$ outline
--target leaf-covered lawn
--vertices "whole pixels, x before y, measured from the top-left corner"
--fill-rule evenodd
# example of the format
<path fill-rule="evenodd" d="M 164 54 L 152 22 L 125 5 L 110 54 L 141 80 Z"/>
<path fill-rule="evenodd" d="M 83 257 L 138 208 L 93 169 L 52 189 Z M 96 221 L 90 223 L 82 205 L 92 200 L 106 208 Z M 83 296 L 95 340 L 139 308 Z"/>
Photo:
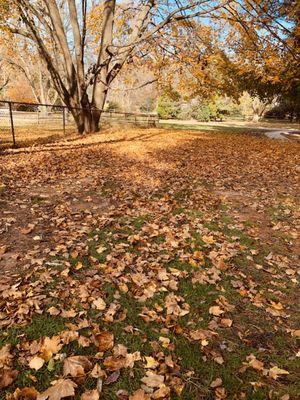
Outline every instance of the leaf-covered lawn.
<path fill-rule="evenodd" d="M 133 130 L 128 129 L 61 143 L 6 153 L 1 155 L 0 298 L 0 399 L 57 400 L 62 398 L 139 400 L 152 399 L 296 399 L 300 391 L 299 359 L 299 272 L 297 266 L 297 232 L 299 228 L 299 209 L 297 204 L 299 143 L 284 143 L 245 135 L 163 130 Z"/>

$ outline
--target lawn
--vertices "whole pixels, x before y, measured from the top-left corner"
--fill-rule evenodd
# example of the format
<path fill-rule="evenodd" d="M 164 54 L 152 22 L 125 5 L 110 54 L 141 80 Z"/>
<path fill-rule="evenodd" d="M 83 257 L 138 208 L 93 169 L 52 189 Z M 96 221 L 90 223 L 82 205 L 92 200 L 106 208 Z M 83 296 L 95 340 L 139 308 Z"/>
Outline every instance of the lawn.
<path fill-rule="evenodd" d="M 299 216 L 299 143 L 276 141 L 240 133 L 160 129 L 110 129 L 101 134 L 3 152 L 0 164 L 0 399 L 57 400 L 64 398 L 117 400 L 176 399 L 189 400 L 210 399 L 297 400 L 300 391 L 299 310 L 299 274 L 297 267 Z"/>

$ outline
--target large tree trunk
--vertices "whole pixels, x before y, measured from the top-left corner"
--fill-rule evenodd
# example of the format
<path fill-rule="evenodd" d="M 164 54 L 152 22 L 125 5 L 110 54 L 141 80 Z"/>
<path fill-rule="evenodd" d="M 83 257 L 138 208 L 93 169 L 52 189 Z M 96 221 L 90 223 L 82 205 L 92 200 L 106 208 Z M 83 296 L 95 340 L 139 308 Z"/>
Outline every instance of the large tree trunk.
<path fill-rule="evenodd" d="M 92 104 L 94 108 L 93 115 L 93 131 L 95 132 L 99 131 L 99 123 L 102 111 L 104 108 L 105 103 L 110 82 L 109 81 L 109 65 L 111 58 L 111 54 L 108 49 L 112 44 L 113 37 L 114 17 L 115 10 L 116 0 L 105 0 L 104 6 L 103 17 L 103 23 L 102 30 L 101 43 L 97 66 L 100 70 L 100 74 L 96 75 L 94 85 L 93 87 Z"/>
<path fill-rule="evenodd" d="M 71 112 L 75 122 L 77 130 L 79 134 L 90 133 L 94 132 L 93 127 L 93 114 L 91 110 L 87 108 L 83 108 L 85 109 L 71 109 Z"/>

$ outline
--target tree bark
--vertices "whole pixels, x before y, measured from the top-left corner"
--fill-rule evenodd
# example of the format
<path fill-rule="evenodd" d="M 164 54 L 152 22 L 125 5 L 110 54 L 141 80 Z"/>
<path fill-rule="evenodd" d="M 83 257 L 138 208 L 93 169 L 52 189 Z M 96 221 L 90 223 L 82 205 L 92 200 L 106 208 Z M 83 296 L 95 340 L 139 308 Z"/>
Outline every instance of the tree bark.
<path fill-rule="evenodd" d="M 103 17 L 102 35 L 101 38 L 100 50 L 96 68 L 101 70 L 96 76 L 93 87 L 92 104 L 94 108 L 93 115 L 93 126 L 92 128 L 94 132 L 99 131 L 99 122 L 101 115 L 103 109 L 106 101 L 109 84 L 108 77 L 109 70 L 109 66 L 112 55 L 108 50 L 109 46 L 112 46 L 113 36 L 114 18 L 116 2 L 115 0 L 105 0 L 104 6 Z"/>
<path fill-rule="evenodd" d="M 71 113 L 75 122 L 76 127 L 79 134 L 91 133 L 94 132 L 92 128 L 93 126 L 93 115 L 92 110 L 88 108 L 83 108 L 85 109 L 71 109 Z"/>

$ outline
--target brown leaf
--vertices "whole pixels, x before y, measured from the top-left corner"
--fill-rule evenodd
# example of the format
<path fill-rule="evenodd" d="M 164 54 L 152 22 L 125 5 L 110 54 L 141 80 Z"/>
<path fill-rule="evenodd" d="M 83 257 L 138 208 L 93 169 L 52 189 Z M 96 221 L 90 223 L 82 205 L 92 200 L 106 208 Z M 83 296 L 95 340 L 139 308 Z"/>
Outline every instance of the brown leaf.
<path fill-rule="evenodd" d="M 30 387 L 26 387 L 21 389 L 17 388 L 13 394 L 11 400 L 35 400 L 37 399 L 38 391 L 34 388 Z"/>
<path fill-rule="evenodd" d="M 98 391 L 96 389 L 92 390 L 86 391 L 82 394 L 80 399 L 83 400 L 98 400 L 100 397 Z"/>
<path fill-rule="evenodd" d="M 142 360 L 141 359 L 141 357 L 140 352 L 136 351 L 137 352 L 131 353 L 126 354 L 125 368 L 126 367 L 133 368 L 135 360 L 136 361 Z"/>
<path fill-rule="evenodd" d="M 7 252 L 8 247 L 5 245 L 1 246 L 0 247 L 0 258 L 4 253 L 5 255 L 6 250 Z M 0 190 L 1 192 L 1 188 Z"/>
<path fill-rule="evenodd" d="M 37 396 L 37 400 L 59 400 L 66 397 L 73 396 L 75 395 L 75 390 L 74 390 L 77 386 L 74 382 L 68 379 L 58 379 L 54 385 L 50 387 L 45 391 Z"/>
<path fill-rule="evenodd" d="M 110 356 L 105 359 L 103 363 L 106 368 L 110 371 L 116 371 L 120 369 L 125 367 L 126 363 L 126 357 L 122 356 Z"/>
<path fill-rule="evenodd" d="M 129 400 L 150 400 L 150 395 L 145 393 L 145 391 L 141 389 L 137 389 L 133 394 L 129 396 Z"/>
<path fill-rule="evenodd" d="M 220 378 L 216 378 L 215 380 L 211 382 L 210 386 L 211 388 L 215 388 L 221 386 L 222 384 L 222 379 Z"/>
<path fill-rule="evenodd" d="M 21 228 L 20 231 L 22 234 L 26 235 L 32 232 L 35 226 L 34 224 L 28 224 L 28 226 L 24 228 Z"/>
<path fill-rule="evenodd" d="M 264 366 L 263 362 L 260 361 L 252 354 L 246 357 L 247 362 L 248 360 L 248 365 L 254 369 L 257 370 L 262 371 L 264 367 Z"/>
<path fill-rule="evenodd" d="M 11 364 L 13 357 L 10 353 L 11 345 L 9 344 L 7 344 L 1 348 L 0 351 L 0 368 L 5 367 L 3 366 L 8 366 Z"/>
<path fill-rule="evenodd" d="M 105 310 L 106 306 L 106 305 L 105 301 L 101 298 L 97 298 L 99 299 L 95 299 L 92 304 L 93 304 L 96 309 L 101 311 Z"/>
<path fill-rule="evenodd" d="M 226 318 L 222 318 L 220 322 L 223 327 L 231 327 L 233 322 L 231 319 Z"/>
<path fill-rule="evenodd" d="M 51 307 L 46 311 L 51 315 L 54 316 L 56 316 L 60 314 L 60 309 L 59 311 L 56 307 L 53 306 Z"/>
<path fill-rule="evenodd" d="M 170 394 L 170 388 L 164 385 L 158 389 L 151 395 L 151 399 L 159 399 L 164 398 Z"/>
<path fill-rule="evenodd" d="M 64 361 L 63 370 L 63 374 L 65 377 L 69 375 L 73 377 L 75 377 L 84 376 L 86 372 L 92 368 L 92 365 L 88 358 L 84 356 L 73 356 L 66 358 Z"/>
<path fill-rule="evenodd" d="M 1 369 L 0 372 L 0 389 L 3 389 L 9 386 L 13 383 L 17 376 L 19 372 L 17 370 L 5 369 Z"/>
<path fill-rule="evenodd" d="M 114 344 L 114 337 L 113 333 L 107 331 L 103 331 L 98 334 L 95 335 L 95 341 L 99 351 L 104 351 L 108 350 L 112 348 Z"/>
<path fill-rule="evenodd" d="M 90 371 L 90 376 L 92 376 L 94 378 L 100 378 L 98 377 L 102 378 L 106 376 L 105 371 L 103 371 L 99 365 L 100 364 L 95 364 L 91 372 Z"/>
<path fill-rule="evenodd" d="M 219 316 L 224 313 L 224 310 L 221 309 L 220 306 L 211 306 L 209 309 L 209 314 L 211 314 L 215 316 Z"/>
<path fill-rule="evenodd" d="M 66 318 L 72 318 L 76 316 L 77 314 L 77 312 L 73 309 L 69 309 L 71 310 L 62 310 L 61 313 L 61 317 Z"/>
<path fill-rule="evenodd" d="M 190 335 L 191 339 L 196 340 L 201 340 L 210 339 L 214 337 L 219 335 L 215 332 L 209 330 L 201 329 L 197 329 L 199 330 L 190 331 Z"/>
<path fill-rule="evenodd" d="M 153 388 L 158 387 L 162 387 L 160 386 L 164 385 L 164 377 L 163 375 L 159 375 L 150 371 L 147 371 L 146 374 L 147 376 L 144 377 L 140 380 L 148 386 Z"/>
<path fill-rule="evenodd" d="M 41 356 L 45 361 L 49 361 L 52 357 L 53 355 L 58 353 L 62 347 L 61 340 L 59 336 L 53 336 L 52 338 L 46 337 L 44 338 L 43 343 L 41 349 Z"/>

